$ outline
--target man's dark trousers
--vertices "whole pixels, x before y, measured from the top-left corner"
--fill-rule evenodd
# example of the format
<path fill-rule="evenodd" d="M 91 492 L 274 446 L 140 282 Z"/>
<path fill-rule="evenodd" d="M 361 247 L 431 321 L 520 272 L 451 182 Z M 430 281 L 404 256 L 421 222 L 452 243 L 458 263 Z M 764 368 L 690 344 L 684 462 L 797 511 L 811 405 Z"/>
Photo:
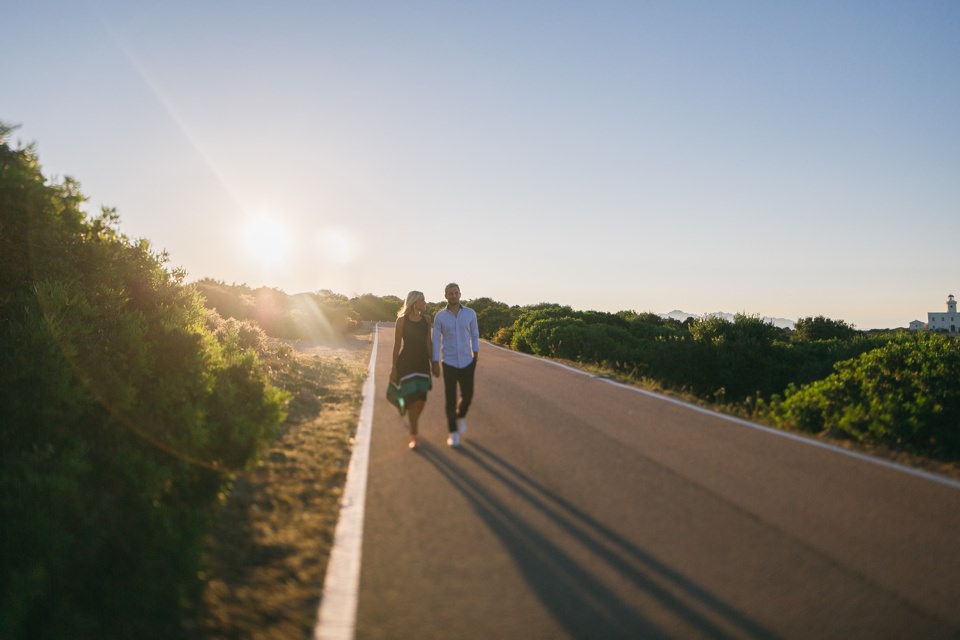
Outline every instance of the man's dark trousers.
<path fill-rule="evenodd" d="M 445 396 L 445 405 L 449 431 L 452 432 L 456 431 L 456 419 L 466 417 L 474 393 L 474 375 L 476 367 L 476 357 L 467 367 L 459 368 L 444 364 L 442 366 Z M 457 387 L 459 383 L 461 397 L 459 407 L 457 405 Z"/>

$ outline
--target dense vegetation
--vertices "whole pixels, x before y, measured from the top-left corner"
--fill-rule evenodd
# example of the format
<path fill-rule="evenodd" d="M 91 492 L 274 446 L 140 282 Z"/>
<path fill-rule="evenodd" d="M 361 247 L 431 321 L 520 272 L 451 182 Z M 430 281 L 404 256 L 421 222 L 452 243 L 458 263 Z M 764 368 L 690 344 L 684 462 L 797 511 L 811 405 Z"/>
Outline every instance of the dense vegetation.
<path fill-rule="evenodd" d="M 899 334 L 885 344 L 858 357 L 836 363 L 834 372 L 825 378 L 802 386 L 790 384 L 782 397 L 775 395 L 765 414 L 773 423 L 814 433 L 826 432 L 861 442 L 880 444 L 891 448 L 943 459 L 956 459 L 960 451 L 960 340 L 941 335 L 921 333 L 916 335 Z"/>
<path fill-rule="evenodd" d="M 165 255 L 153 252 L 146 241 L 133 242 L 117 231 L 117 215 L 108 209 L 90 220 L 80 208 L 84 199 L 74 180 L 52 185 L 43 178 L 34 150 L 8 146 L 9 128 L 0 126 L 0 351 L 4 359 L 0 381 L 0 638 L 120 638 L 174 637 L 178 609 L 197 584 L 199 540 L 231 471 L 248 464 L 282 421 L 285 395 L 268 383 L 256 350 L 266 345 L 262 330 L 234 320 L 225 320 L 205 308 L 195 288 L 183 286 L 183 273 L 165 268 Z"/>
<path fill-rule="evenodd" d="M 202 295 L 206 304 L 224 317 L 253 321 L 272 337 L 290 340 L 311 340 L 335 338 L 355 330 L 362 321 L 392 321 L 404 301 L 394 296 L 379 297 L 368 293 L 351 298 L 325 290 L 291 295 L 277 289 L 263 287 L 252 289 L 246 285 L 228 284 L 210 279 L 202 279 L 193 285 Z"/>

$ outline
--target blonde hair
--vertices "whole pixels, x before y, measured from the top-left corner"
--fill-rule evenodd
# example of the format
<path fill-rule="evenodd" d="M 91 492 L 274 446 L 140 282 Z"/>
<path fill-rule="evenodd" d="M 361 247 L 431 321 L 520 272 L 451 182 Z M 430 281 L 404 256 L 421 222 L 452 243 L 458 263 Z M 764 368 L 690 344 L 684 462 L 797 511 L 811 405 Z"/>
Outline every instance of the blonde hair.
<path fill-rule="evenodd" d="M 420 300 L 425 298 L 423 292 L 414 290 L 409 292 L 403 305 L 397 314 L 397 318 L 408 316 L 414 304 Z"/>

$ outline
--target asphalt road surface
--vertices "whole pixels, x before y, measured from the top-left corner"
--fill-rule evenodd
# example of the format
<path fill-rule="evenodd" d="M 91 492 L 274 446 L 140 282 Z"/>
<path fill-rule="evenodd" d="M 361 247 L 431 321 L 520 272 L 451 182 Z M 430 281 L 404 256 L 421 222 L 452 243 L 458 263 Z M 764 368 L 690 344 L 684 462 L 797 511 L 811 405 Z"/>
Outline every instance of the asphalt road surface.
<path fill-rule="evenodd" d="M 384 398 L 393 346 L 393 327 L 380 329 L 356 627 L 357 639 L 764 638 L 960 638 L 960 484 L 922 476 L 780 435 L 485 344 L 478 362 L 475 398 L 464 445 L 456 451 L 446 446 L 442 380 L 436 378 L 421 423 L 422 448 L 408 451 L 406 422 Z"/>

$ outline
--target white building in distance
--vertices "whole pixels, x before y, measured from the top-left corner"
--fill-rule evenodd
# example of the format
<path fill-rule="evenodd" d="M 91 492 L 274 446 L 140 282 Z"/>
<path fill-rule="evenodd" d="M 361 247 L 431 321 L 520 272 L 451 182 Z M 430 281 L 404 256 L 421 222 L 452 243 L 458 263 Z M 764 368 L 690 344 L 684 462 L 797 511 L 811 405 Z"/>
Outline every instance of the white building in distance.
<path fill-rule="evenodd" d="M 928 312 L 928 319 L 925 329 L 932 331 L 939 331 L 954 334 L 958 333 L 958 325 L 960 325 L 960 316 L 957 311 L 957 303 L 953 294 L 949 294 L 947 301 L 947 312 Z M 911 323 L 910 329 L 914 329 L 914 323 Z"/>

